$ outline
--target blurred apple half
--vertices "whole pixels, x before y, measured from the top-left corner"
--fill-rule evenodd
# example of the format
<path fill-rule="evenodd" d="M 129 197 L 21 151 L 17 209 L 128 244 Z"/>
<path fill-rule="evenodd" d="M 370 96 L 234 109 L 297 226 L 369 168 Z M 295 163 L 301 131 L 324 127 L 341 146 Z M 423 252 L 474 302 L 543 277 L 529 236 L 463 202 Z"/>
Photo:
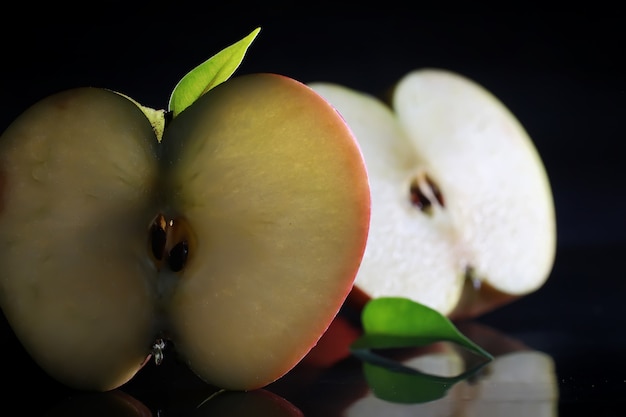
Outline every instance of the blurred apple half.
<path fill-rule="evenodd" d="M 359 141 L 368 169 L 372 198 L 371 225 L 364 257 L 348 302 L 361 307 L 368 299 L 386 296 L 402 296 L 426 305 L 452 318 L 475 317 L 540 288 L 548 278 L 554 262 L 556 243 L 556 219 L 550 182 L 541 158 L 530 137 L 516 117 L 491 93 L 475 82 L 459 74 L 444 69 L 421 69 L 407 74 L 394 87 L 390 107 L 376 97 L 335 84 L 321 82 L 308 84 L 338 109 Z"/>

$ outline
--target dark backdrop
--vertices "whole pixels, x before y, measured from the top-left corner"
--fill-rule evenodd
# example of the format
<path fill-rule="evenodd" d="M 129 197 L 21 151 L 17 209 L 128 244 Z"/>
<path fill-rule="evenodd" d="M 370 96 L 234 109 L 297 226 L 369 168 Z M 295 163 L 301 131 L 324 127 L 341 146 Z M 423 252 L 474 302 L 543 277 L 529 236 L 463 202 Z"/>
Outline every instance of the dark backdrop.
<path fill-rule="evenodd" d="M 209 12 L 173 7 L 156 10 L 128 10 L 120 6 L 59 17 L 36 17 L 29 13 L 5 14 L 4 18 L 15 22 L 0 29 L 3 42 L 0 88 L 4 105 L 0 120 L 2 129 L 33 101 L 60 89 L 85 85 L 101 86 L 125 92 L 148 106 L 163 108 L 175 83 L 186 71 L 259 26 L 263 27 L 238 72 L 276 71 L 303 81 L 332 81 L 378 95 L 408 71 L 425 66 L 444 67 L 463 73 L 489 88 L 515 113 L 531 135 L 544 160 L 553 185 L 559 217 L 559 240 L 561 245 L 625 242 L 626 223 L 623 219 L 624 193 L 620 147 L 625 111 L 624 42 L 626 38 L 620 18 L 579 14 L 450 14 L 401 10 L 368 15 L 311 11 L 312 15 L 275 11 L 217 10 Z"/>

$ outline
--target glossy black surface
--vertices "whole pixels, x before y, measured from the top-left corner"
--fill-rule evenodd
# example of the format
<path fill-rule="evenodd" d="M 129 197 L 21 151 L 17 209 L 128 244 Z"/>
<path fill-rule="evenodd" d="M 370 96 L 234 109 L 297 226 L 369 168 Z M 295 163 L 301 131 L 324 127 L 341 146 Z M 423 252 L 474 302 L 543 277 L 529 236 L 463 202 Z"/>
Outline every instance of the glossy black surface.
<path fill-rule="evenodd" d="M 553 399 L 542 390 L 512 398 L 484 402 L 447 399 L 426 405 L 375 402 L 366 408 L 386 416 L 433 415 L 437 406 L 442 415 L 539 416 L 538 409 L 552 416 L 626 416 L 626 323 L 624 259 L 626 255 L 626 190 L 623 163 L 624 122 L 626 118 L 626 67 L 622 59 L 626 36 L 619 18 L 566 14 L 535 15 L 505 14 L 438 14 L 409 11 L 380 12 L 367 16 L 311 9 L 309 17 L 272 8 L 248 12 L 216 9 L 211 13 L 195 13 L 181 6 L 166 10 L 133 12 L 119 8 L 84 14 L 79 10 L 64 17 L 37 20 L 27 8 L 17 8 L 9 18 L 16 24 L 0 29 L 5 40 L 0 81 L 3 109 L 0 119 L 2 129 L 32 102 L 57 90 L 80 85 L 97 85 L 125 92 L 148 106 L 163 107 L 175 82 L 189 69 L 258 26 L 263 27 L 239 72 L 275 71 L 303 81 L 332 81 L 378 95 L 409 70 L 427 66 L 445 67 L 463 73 L 486 86 L 511 108 L 528 130 L 542 156 L 551 179 L 556 203 L 559 245 L 554 271 L 545 286 L 535 293 L 475 320 L 473 324 L 487 327 L 494 352 L 513 346 L 547 354 L 553 366 L 541 377 L 555 380 L 557 395 Z M 127 401 L 111 393 L 93 396 L 70 391 L 42 373 L 26 354 L 3 320 L 0 334 L 4 387 L 0 393 L 0 414 L 57 415 L 136 415 L 169 416 L 236 415 L 240 413 L 276 415 L 345 416 L 369 391 L 360 362 L 351 357 L 324 371 L 312 372 L 301 366 L 262 392 L 215 397 L 203 403 L 214 392 L 173 359 L 158 367 L 150 365 L 120 390 L 142 404 L 120 413 Z M 479 394 L 481 375 L 465 388 L 465 399 Z"/>

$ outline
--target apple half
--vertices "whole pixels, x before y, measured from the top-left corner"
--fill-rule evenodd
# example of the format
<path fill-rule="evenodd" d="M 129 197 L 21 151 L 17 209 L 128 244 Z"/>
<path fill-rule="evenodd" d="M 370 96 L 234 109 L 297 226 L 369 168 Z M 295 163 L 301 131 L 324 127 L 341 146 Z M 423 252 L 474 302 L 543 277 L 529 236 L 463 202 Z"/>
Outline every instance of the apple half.
<path fill-rule="evenodd" d="M 409 73 L 395 85 L 390 106 L 373 96 L 331 83 L 320 82 L 308 84 L 334 105 L 346 120 L 359 141 L 368 169 L 372 198 L 371 227 L 364 258 L 349 299 L 353 305 L 361 305 L 369 299 L 384 296 L 403 296 L 426 305 L 450 317 L 467 317 L 476 316 L 538 289 L 547 280 L 553 265 L 556 246 L 556 222 L 552 192 L 544 165 L 530 137 L 517 119 L 495 96 L 472 80 L 448 70 L 426 68 Z"/>
<path fill-rule="evenodd" d="M 285 374 L 303 358 L 328 327 L 350 291 L 363 254 L 369 226 L 370 196 L 367 174 L 362 155 L 353 134 L 334 108 L 310 88 L 291 78 L 273 74 L 253 74 L 230 79 L 206 93 L 169 123 L 160 142 L 148 118 L 130 98 L 101 88 L 78 88 L 56 93 L 32 105 L 0 135 L 0 306 L 13 330 L 29 354 L 49 374 L 70 387 L 103 391 L 121 386 L 134 376 L 152 355 L 160 361 L 164 340 L 197 375 L 212 385 L 233 390 L 250 390 L 264 386 Z"/>

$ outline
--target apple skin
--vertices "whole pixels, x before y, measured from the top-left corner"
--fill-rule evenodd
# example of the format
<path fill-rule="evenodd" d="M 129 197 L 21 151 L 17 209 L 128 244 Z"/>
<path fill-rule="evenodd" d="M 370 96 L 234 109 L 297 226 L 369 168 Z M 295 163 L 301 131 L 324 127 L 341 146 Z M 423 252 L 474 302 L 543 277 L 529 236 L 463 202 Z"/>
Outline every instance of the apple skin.
<path fill-rule="evenodd" d="M 135 103 L 120 94 L 98 88 L 78 88 L 48 96 L 25 111 L 0 137 L 0 260 L 4 268 L 0 280 L 0 305 L 15 334 L 33 359 L 50 375 L 74 389 L 105 391 L 114 389 L 130 380 L 150 358 L 152 345 L 159 337 L 170 341 L 183 361 L 206 383 L 232 390 L 251 390 L 265 386 L 284 375 L 302 359 L 328 327 L 350 291 L 363 254 L 369 227 L 370 196 L 367 174 L 360 149 L 349 128 L 331 105 L 302 83 L 276 74 L 255 74 L 231 79 L 208 92 L 173 120 L 159 143 L 148 119 Z M 189 258 L 175 273 L 151 250 L 150 229 L 158 214 L 179 225 L 172 237 L 189 243 Z"/>
<path fill-rule="evenodd" d="M 340 312 L 334 319 L 323 335 L 312 349 L 307 354 L 301 362 L 302 366 L 306 366 L 316 368 L 330 368 L 345 359 L 351 356 L 350 346 L 361 336 L 363 332 L 361 326 L 349 318 Z"/>

